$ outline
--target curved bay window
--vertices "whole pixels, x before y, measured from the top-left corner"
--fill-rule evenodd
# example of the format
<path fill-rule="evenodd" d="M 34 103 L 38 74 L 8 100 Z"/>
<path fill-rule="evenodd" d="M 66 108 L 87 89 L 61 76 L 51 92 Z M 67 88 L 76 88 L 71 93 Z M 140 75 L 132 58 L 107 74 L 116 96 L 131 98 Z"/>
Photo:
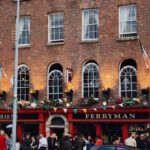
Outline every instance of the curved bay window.
<path fill-rule="evenodd" d="M 24 65 L 20 65 L 18 69 L 18 85 L 17 92 L 17 96 L 19 100 L 29 100 L 29 70 L 28 66 Z"/>
<path fill-rule="evenodd" d="M 99 82 L 99 69 L 98 65 L 94 62 L 91 61 L 91 62 L 86 63 L 84 67 L 83 68 L 83 77 L 82 75 L 83 79 L 83 97 L 90 98 L 88 97 L 98 98 Z"/>
<path fill-rule="evenodd" d="M 133 98 L 137 97 L 137 77 L 136 64 L 134 60 L 130 59 L 127 59 L 129 60 L 124 60 L 126 61 L 122 62 L 120 70 L 120 96 L 129 98 Z"/>
<path fill-rule="evenodd" d="M 48 78 L 48 99 L 59 99 L 63 97 L 63 78 L 62 69 L 61 65 L 57 64 L 52 65 L 49 69 Z"/>

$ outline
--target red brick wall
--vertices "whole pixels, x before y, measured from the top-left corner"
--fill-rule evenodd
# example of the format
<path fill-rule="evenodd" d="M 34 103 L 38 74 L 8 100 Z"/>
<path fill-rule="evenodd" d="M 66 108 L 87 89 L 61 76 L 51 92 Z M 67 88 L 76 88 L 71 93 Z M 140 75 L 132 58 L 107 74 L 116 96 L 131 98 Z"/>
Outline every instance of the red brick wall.
<path fill-rule="evenodd" d="M 67 68 L 73 68 L 73 84 L 75 92 L 75 97 L 81 97 L 82 81 L 82 65 L 88 60 L 95 60 L 99 66 L 100 70 L 100 93 L 103 88 L 111 87 L 112 97 L 115 100 L 118 96 L 118 84 L 119 66 L 120 62 L 127 58 L 133 58 L 137 63 L 138 89 L 150 86 L 150 73 L 146 69 L 142 56 L 138 41 L 139 40 L 125 41 L 118 41 L 118 6 L 126 4 L 136 4 L 137 6 L 138 34 L 148 54 L 150 55 L 150 17 L 150 6 L 148 0 L 76 0 L 33 0 L 25 2 L 21 2 L 20 9 L 20 15 L 29 15 L 31 18 L 31 38 L 30 47 L 26 48 L 19 48 L 19 64 L 27 64 L 30 69 L 30 82 L 32 88 L 40 90 L 40 99 L 43 99 L 47 92 L 47 70 L 50 63 L 57 62 L 63 66 L 64 73 Z M 0 1 L 0 63 L 7 74 L 7 77 L 3 77 L 0 83 L 1 89 L 7 91 L 7 101 L 11 100 L 12 92 L 12 88 L 10 83 L 10 79 L 14 71 L 14 60 L 15 26 L 16 4 L 11 0 Z M 100 29 L 99 41 L 94 43 L 83 43 L 81 40 L 82 9 L 87 8 L 99 8 L 99 17 Z M 64 24 L 64 44 L 60 45 L 47 45 L 48 33 L 48 14 L 52 12 L 58 12 L 63 10 L 65 19 Z"/>

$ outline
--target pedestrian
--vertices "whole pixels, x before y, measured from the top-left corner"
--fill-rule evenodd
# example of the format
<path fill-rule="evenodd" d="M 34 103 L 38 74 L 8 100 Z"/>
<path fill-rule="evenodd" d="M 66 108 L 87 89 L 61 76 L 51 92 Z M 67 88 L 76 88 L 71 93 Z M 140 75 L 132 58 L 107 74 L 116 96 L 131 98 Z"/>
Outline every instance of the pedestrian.
<path fill-rule="evenodd" d="M 129 138 L 125 139 L 125 145 L 129 147 L 131 148 L 129 149 L 135 149 L 137 146 L 136 139 L 135 141 L 136 136 L 135 133 L 130 133 L 129 136 Z"/>
<path fill-rule="evenodd" d="M 44 134 L 40 134 L 39 136 L 40 140 L 39 138 L 39 144 L 38 149 L 41 150 L 46 150 L 47 146 L 47 139 L 42 135 Z"/>
<path fill-rule="evenodd" d="M 103 144 L 103 141 L 100 136 L 97 136 L 96 139 L 95 145 L 98 146 Z"/>
<path fill-rule="evenodd" d="M 120 143 L 121 138 L 119 136 L 115 135 L 113 136 L 112 137 L 112 141 L 110 142 L 114 145 L 119 145 Z"/>
<path fill-rule="evenodd" d="M 94 146 L 94 142 L 91 136 L 88 136 L 88 140 L 87 138 L 88 143 L 86 145 L 86 149 L 89 150 Z"/>
<path fill-rule="evenodd" d="M 144 134 L 140 134 L 140 137 L 139 144 L 138 148 L 144 150 L 149 150 L 148 147 L 148 140 L 145 136 Z"/>
<path fill-rule="evenodd" d="M 20 150 L 20 142 L 18 137 L 16 140 L 16 150 Z"/>
<path fill-rule="evenodd" d="M 83 149 L 86 144 L 84 138 L 84 136 L 83 135 L 79 135 L 77 138 L 75 145 L 75 150 L 83 150 Z"/>
<path fill-rule="evenodd" d="M 0 130 L 0 150 L 7 150 L 6 147 L 6 139 L 7 141 L 4 130 Z"/>
<path fill-rule="evenodd" d="M 22 146 L 22 150 L 30 150 L 31 139 L 30 138 L 30 133 L 27 133 L 24 139 L 23 140 Z"/>
<path fill-rule="evenodd" d="M 52 133 L 51 136 L 50 135 L 47 139 L 48 145 L 48 150 L 57 150 L 58 148 L 58 138 L 56 134 L 57 133 Z"/>
<path fill-rule="evenodd" d="M 12 148 L 12 139 L 6 134 L 5 133 L 6 139 L 6 144 L 7 150 L 11 150 Z"/>
<path fill-rule="evenodd" d="M 38 143 L 39 145 L 38 141 L 35 136 L 32 136 L 31 139 L 31 145 L 30 143 L 31 150 L 37 150 L 38 148 Z"/>
<path fill-rule="evenodd" d="M 72 150 L 72 144 L 70 140 L 70 137 L 67 135 L 66 134 L 63 138 L 62 144 L 60 148 L 62 150 Z"/>

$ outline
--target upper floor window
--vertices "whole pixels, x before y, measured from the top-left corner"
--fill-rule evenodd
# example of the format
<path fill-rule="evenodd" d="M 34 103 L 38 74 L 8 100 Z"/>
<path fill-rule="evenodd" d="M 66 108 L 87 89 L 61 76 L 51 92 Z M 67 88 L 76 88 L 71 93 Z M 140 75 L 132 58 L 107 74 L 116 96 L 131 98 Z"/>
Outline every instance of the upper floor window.
<path fill-rule="evenodd" d="M 128 60 L 123 61 L 121 65 L 120 72 L 120 96 L 129 98 L 133 98 L 137 97 L 137 78 L 136 63 L 135 61 L 131 59 L 126 59 Z"/>
<path fill-rule="evenodd" d="M 99 33 L 99 23 L 98 10 L 96 9 L 85 9 L 84 11 L 83 9 L 82 16 L 82 40 L 93 40 L 98 39 Z"/>
<path fill-rule="evenodd" d="M 120 6 L 119 9 L 119 34 L 120 38 L 136 37 L 137 35 L 137 25 L 136 10 L 136 5 L 127 5 L 123 6 Z"/>
<path fill-rule="evenodd" d="M 83 97 L 90 98 L 88 97 L 92 97 L 97 98 L 98 97 L 99 85 L 99 68 L 97 64 L 93 61 L 91 61 L 86 64 L 85 65 L 83 68 Z"/>
<path fill-rule="evenodd" d="M 29 100 L 29 70 L 28 66 L 24 65 L 20 65 L 18 69 L 18 85 L 17 94 L 18 94 L 17 96 L 19 100 Z"/>
<path fill-rule="evenodd" d="M 49 14 L 48 21 L 48 42 L 63 42 L 64 40 L 64 13 L 62 12 L 58 12 L 60 13 L 53 13 Z"/>
<path fill-rule="evenodd" d="M 26 45 L 30 43 L 30 17 L 28 16 L 22 16 L 24 17 L 20 17 L 19 26 L 19 30 L 20 28 L 19 33 L 19 45 Z"/>
<path fill-rule="evenodd" d="M 48 71 L 48 99 L 59 99 L 63 97 L 63 81 L 62 66 L 60 64 L 56 63 L 57 64 L 53 64 L 52 67 L 51 65 Z"/>

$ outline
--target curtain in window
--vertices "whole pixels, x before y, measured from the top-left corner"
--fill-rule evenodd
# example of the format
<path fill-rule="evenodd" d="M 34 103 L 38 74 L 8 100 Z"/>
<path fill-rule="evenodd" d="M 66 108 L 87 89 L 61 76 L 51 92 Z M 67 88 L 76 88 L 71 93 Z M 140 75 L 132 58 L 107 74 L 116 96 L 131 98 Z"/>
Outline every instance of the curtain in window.
<path fill-rule="evenodd" d="M 19 27 L 19 37 L 21 37 L 24 25 L 24 17 L 22 17 L 20 18 Z"/>
<path fill-rule="evenodd" d="M 83 25 L 84 31 L 84 38 L 87 39 L 89 38 L 88 23 L 89 25 L 89 11 L 84 11 L 84 27 Z"/>
<path fill-rule="evenodd" d="M 136 9 L 135 5 L 128 5 L 126 6 L 120 6 L 120 32 L 121 34 L 125 33 L 129 33 L 136 32 Z"/>

